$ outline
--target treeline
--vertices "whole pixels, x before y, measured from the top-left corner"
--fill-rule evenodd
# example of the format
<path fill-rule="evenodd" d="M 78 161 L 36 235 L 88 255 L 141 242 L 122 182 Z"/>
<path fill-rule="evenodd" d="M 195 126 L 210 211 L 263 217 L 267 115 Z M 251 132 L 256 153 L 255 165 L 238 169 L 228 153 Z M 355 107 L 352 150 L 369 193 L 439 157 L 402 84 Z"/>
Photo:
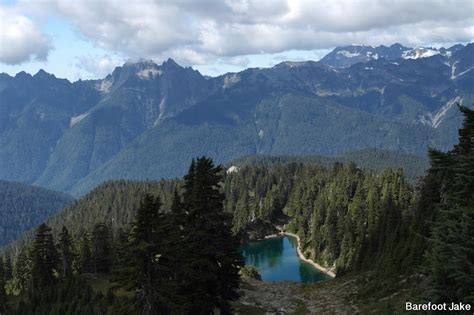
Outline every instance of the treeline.
<path fill-rule="evenodd" d="M 232 165 L 241 166 L 248 165 L 270 167 L 276 164 L 301 163 L 307 165 L 320 165 L 326 168 L 331 168 L 337 162 L 346 164 L 353 162 L 360 168 L 364 170 L 370 170 L 380 172 L 388 168 L 403 169 L 403 173 L 410 183 L 415 183 L 424 175 L 429 166 L 429 161 L 427 156 L 419 156 L 381 149 L 370 148 L 356 151 L 351 151 L 335 157 L 326 157 L 314 155 L 288 156 L 262 155 L 256 155 L 241 157 L 227 164 Z"/>
<path fill-rule="evenodd" d="M 331 170 L 319 166 L 291 163 L 283 165 L 278 164 L 271 167 L 245 167 L 227 176 L 224 187 L 227 197 L 226 210 L 234 213 L 234 231 L 244 230 L 256 220 L 263 222 L 278 222 L 282 218 L 288 222 L 285 227 L 289 231 L 299 235 L 303 251 L 306 256 L 323 265 L 335 269 L 340 276 L 348 271 L 373 268 L 375 264 L 390 264 L 390 268 L 401 270 L 403 255 L 398 255 L 401 248 L 395 248 L 402 243 L 400 237 L 408 234 L 407 224 L 411 219 L 411 210 L 413 206 L 413 188 L 405 179 L 401 171 L 388 169 L 380 173 L 364 172 L 353 163 L 346 164 L 335 163 Z M 384 250 L 389 255 L 382 255 Z"/>
<path fill-rule="evenodd" d="M 220 167 L 214 166 L 211 160 L 204 157 L 193 161 L 183 183 L 182 195 L 175 190 L 170 207 L 164 211 L 161 198 L 147 193 L 141 201 L 131 224 L 125 225 L 117 231 L 114 238 L 110 226 L 103 223 L 96 223 L 91 230 L 83 230 L 74 237 L 64 225 L 58 237 L 54 236 L 50 227 L 43 223 L 35 231 L 33 241 L 22 249 L 16 257 L 13 269 L 2 261 L 0 265 L 0 313 L 39 314 L 208 314 L 217 310 L 224 315 L 230 313 L 229 301 L 236 300 L 240 280 L 238 272 L 244 261 L 237 249 L 241 242 L 232 234 L 230 216 L 223 212 L 223 195 L 219 189 L 222 171 Z M 92 289 L 89 283 L 96 277 L 111 279 L 105 294 Z M 15 305 L 7 305 L 5 288 L 9 294 L 16 294 L 21 301 Z"/>
<path fill-rule="evenodd" d="M 47 222 L 52 229 L 51 237 L 60 240 L 65 225 L 73 239 L 73 274 L 80 275 L 74 281 L 82 281 L 85 275 L 103 274 L 115 277 L 110 292 L 91 297 L 97 290 L 78 295 L 86 297 L 95 312 L 101 304 L 109 312 L 133 312 L 147 304 L 144 293 L 138 296 L 129 292 L 148 292 L 151 288 L 163 287 L 165 291 L 152 291 L 159 300 L 159 307 L 171 309 L 184 304 L 187 311 L 196 309 L 182 301 L 213 301 L 212 306 L 227 310 L 226 300 L 235 298 L 233 289 L 238 281 L 234 276 L 237 268 L 224 271 L 218 278 L 229 276 L 233 284 L 225 289 L 216 284 L 216 255 L 226 253 L 219 261 L 234 256 L 234 266 L 239 266 L 238 257 L 229 254 L 234 253 L 239 239 L 252 229 L 267 225 L 284 224 L 284 228 L 299 235 L 304 253 L 319 263 L 335 270 L 337 275 L 371 273 L 372 285 L 375 289 L 382 279 L 414 276 L 422 278 L 427 300 L 444 302 L 473 301 L 474 265 L 474 199 L 474 111 L 460 107 L 465 117 L 463 127 L 459 132 L 459 144 L 447 153 L 430 150 L 431 167 L 426 177 L 414 188 L 406 181 L 401 170 L 393 169 L 377 172 L 362 170 L 353 163 L 334 163 L 330 168 L 299 161 L 290 162 L 266 160 L 250 164 L 241 164 L 226 171 L 212 166 L 207 159 L 200 160 L 202 176 L 193 175 L 198 167 L 194 163 L 184 180 L 152 182 L 117 181 L 102 185 Z M 7 276 L 6 287 L 10 292 L 31 292 L 17 286 L 23 279 L 18 270 L 33 272 L 31 245 L 11 247 L 4 268 Z M 148 270 L 150 261 L 156 258 L 162 262 L 151 285 L 138 289 L 137 272 Z M 213 287 L 230 294 L 227 298 L 220 297 L 218 292 L 198 289 L 208 275 Z M 135 229 L 147 230 L 153 242 L 143 244 Z M 190 187 L 212 187 L 208 195 L 194 191 Z M 215 203 L 220 210 L 207 215 L 205 208 Z M 120 280 L 120 275 L 132 275 L 136 279 Z M 177 265 L 194 266 L 181 271 Z M 217 239 L 228 240 L 218 244 L 213 242 Z M 36 300 L 32 297 L 26 299 L 26 304 Z M 172 278 L 162 278 L 164 274 L 170 274 Z M 192 178 L 207 179 L 192 182 Z"/>
<path fill-rule="evenodd" d="M 20 183 L 0 180 L 0 247 L 14 240 L 23 232 L 35 227 L 51 215 L 55 213 L 73 200 L 72 197 L 66 194 Z"/>

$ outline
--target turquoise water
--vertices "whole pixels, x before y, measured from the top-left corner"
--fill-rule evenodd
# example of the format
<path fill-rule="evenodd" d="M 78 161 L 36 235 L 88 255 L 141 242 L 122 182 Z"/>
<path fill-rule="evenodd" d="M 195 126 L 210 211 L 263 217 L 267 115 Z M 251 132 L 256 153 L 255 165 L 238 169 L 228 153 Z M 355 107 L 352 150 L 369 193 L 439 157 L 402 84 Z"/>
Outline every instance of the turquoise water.
<path fill-rule="evenodd" d="M 330 277 L 321 272 L 310 264 L 303 261 L 297 256 L 297 242 L 295 238 L 284 236 L 285 237 L 272 238 L 254 242 L 249 242 L 243 245 L 241 249 L 242 255 L 244 256 L 246 265 L 253 265 L 258 269 L 263 281 L 283 281 L 288 280 L 306 283 L 313 283 L 329 279 Z"/>

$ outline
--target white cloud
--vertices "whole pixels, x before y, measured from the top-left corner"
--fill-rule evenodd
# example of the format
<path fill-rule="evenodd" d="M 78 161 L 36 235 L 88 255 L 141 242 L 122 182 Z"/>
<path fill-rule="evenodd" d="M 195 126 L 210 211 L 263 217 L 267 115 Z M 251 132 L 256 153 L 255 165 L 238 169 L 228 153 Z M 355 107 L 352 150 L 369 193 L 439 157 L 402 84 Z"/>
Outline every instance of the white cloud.
<path fill-rule="evenodd" d="M 124 62 L 122 58 L 114 56 L 105 55 L 101 56 L 94 56 L 88 55 L 86 56 L 81 56 L 77 58 L 76 66 L 81 69 L 90 74 L 89 78 L 95 78 L 99 77 L 102 78 L 111 73 L 117 66 L 121 66 Z"/>
<path fill-rule="evenodd" d="M 428 45 L 432 43 L 473 41 L 474 35 L 474 4 L 473 0 L 422 1 L 354 0 L 315 1 L 277 0 L 273 1 L 245 0 L 205 0 L 195 1 L 191 0 L 169 1 L 151 0 L 129 1 L 124 0 L 44 1 L 22 0 L 19 6 L 33 14 L 57 15 L 68 20 L 86 37 L 105 50 L 132 58 L 143 57 L 158 60 L 170 57 L 185 65 L 198 65 L 234 57 L 262 53 L 277 53 L 293 49 L 304 50 L 327 49 L 352 43 L 363 43 L 377 45 L 399 42 L 405 45 Z"/>
<path fill-rule="evenodd" d="M 45 34 L 41 32 L 31 19 L 23 15 L 17 13 L 14 9 L 0 6 L 0 62 L 11 65 L 20 63 L 34 59 L 42 61 L 47 59 L 48 54 L 51 48 L 50 40 Z"/>

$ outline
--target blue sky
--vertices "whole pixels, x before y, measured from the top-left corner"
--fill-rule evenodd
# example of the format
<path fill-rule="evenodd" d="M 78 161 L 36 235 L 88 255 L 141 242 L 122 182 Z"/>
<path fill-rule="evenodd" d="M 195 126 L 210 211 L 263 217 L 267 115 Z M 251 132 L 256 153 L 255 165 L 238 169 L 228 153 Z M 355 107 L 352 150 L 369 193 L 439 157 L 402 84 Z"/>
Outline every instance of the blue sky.
<path fill-rule="evenodd" d="M 40 69 L 71 80 L 103 77 L 115 67 L 130 59 L 146 58 L 159 63 L 170 57 L 185 66 L 191 66 L 204 74 L 212 76 L 249 67 L 268 67 L 285 60 L 318 60 L 336 46 L 358 43 L 376 45 L 390 45 L 396 42 L 409 46 L 448 46 L 457 42 L 471 42 L 474 37 L 474 1 L 373 1 L 359 0 L 311 1 L 283 0 L 267 1 L 235 0 L 220 1 L 206 0 L 196 1 L 186 0 L 176 1 L 142 0 L 134 1 L 112 0 L 87 0 L 77 1 L 55 0 L 0 0 L 0 71 L 13 75 L 21 71 L 35 73 Z"/>

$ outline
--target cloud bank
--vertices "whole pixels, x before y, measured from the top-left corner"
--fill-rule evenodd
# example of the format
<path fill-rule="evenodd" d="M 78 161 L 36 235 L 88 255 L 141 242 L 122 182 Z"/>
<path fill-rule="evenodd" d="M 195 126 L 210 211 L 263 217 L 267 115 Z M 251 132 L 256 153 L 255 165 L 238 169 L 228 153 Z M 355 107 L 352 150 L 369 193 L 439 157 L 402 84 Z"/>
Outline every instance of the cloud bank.
<path fill-rule="evenodd" d="M 34 22 L 27 17 L 18 13 L 14 10 L 10 8 L 4 8 L 0 6 L 0 62 L 7 64 L 19 64 L 33 59 L 40 60 L 46 60 L 48 54 L 51 48 L 50 38 L 42 33 Z"/>
<path fill-rule="evenodd" d="M 355 0 L 337 0 L 333 1 L 289 0 L 260 1 L 242 0 L 201 0 L 157 1 L 149 0 L 130 1 L 122 0 L 94 0 L 72 1 L 54 0 L 46 1 L 20 0 L 18 6 L 32 14 L 54 15 L 66 19 L 86 38 L 105 50 L 130 58 L 146 58 L 163 59 L 171 57 L 186 65 L 199 65 L 221 60 L 239 63 L 247 62 L 238 56 L 263 53 L 277 53 L 289 50 L 305 50 L 328 49 L 340 45 L 359 43 L 378 45 L 399 42 L 405 45 L 424 45 L 436 43 L 473 41 L 474 35 L 474 2 L 470 0 L 423 1 Z M 8 58 L 3 51 L 2 61 L 8 60 L 12 62 L 23 59 L 12 53 Z M 41 52 L 35 51 L 28 56 L 42 57 Z M 37 41 L 43 38 L 37 34 Z"/>

